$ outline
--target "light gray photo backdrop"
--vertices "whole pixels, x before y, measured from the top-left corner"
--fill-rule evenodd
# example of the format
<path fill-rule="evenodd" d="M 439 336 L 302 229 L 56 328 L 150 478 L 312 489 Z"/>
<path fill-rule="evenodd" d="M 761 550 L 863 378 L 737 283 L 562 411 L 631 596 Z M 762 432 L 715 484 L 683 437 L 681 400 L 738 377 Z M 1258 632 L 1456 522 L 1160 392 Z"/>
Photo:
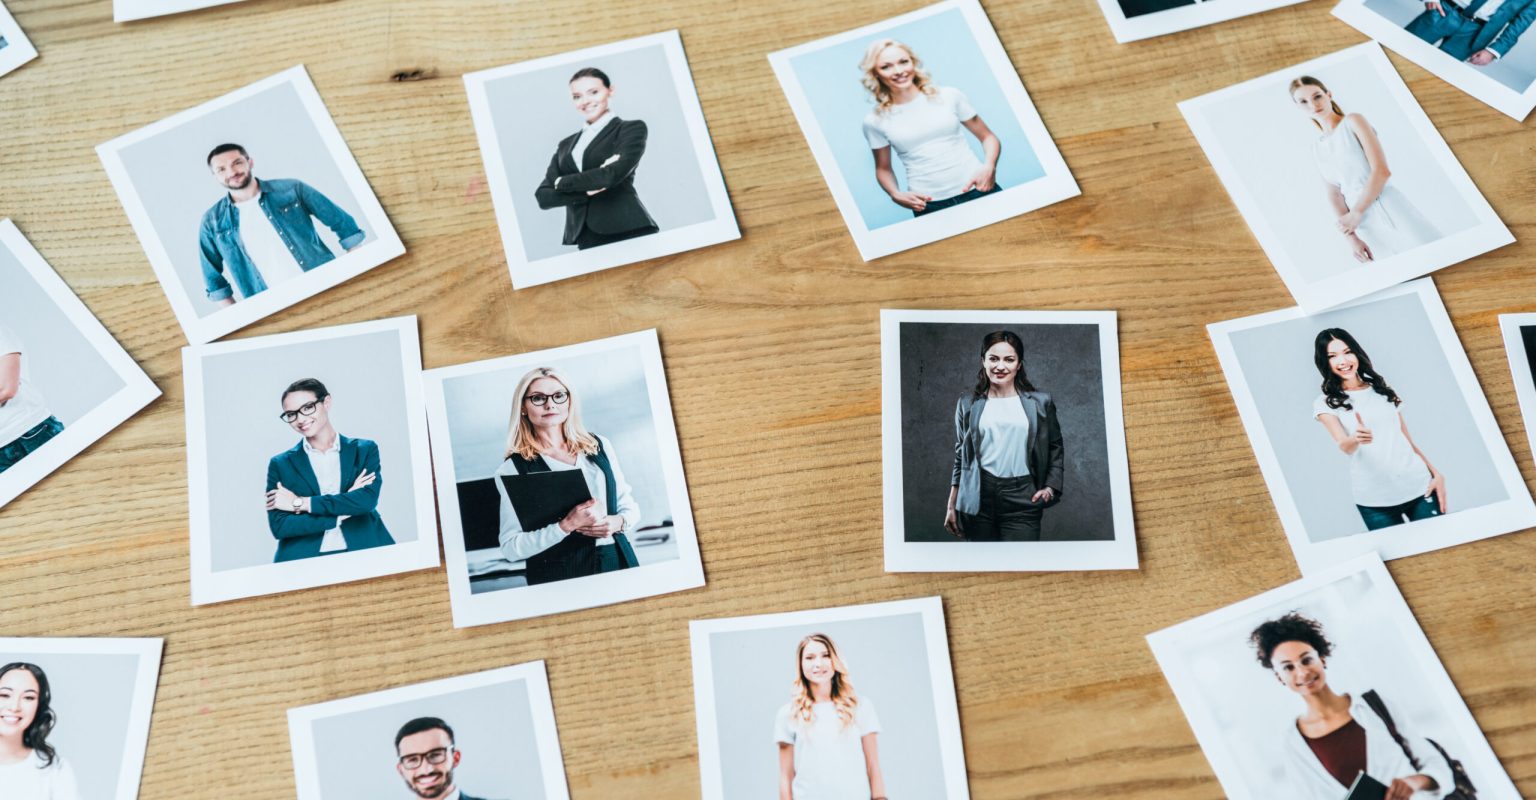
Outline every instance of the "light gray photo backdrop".
<path fill-rule="evenodd" d="M 459 791 L 491 800 L 545 800 L 544 781 L 525 679 L 518 679 L 497 684 L 450 692 L 430 698 L 412 700 L 316 720 L 312 726 L 321 797 L 342 800 L 355 798 L 412 800 L 416 797 L 396 770 L 398 755 L 393 739 L 401 726 L 412 719 L 429 716 L 440 718 L 453 728 L 456 746 L 464 755 L 454 774 Z"/>
<path fill-rule="evenodd" d="M 409 439 L 399 333 L 392 330 L 220 354 L 204 358 L 203 367 L 212 562 L 214 572 L 273 563 L 277 543 L 268 526 L 265 504 L 266 477 L 269 460 L 299 443 L 302 437 L 281 419 L 281 394 L 294 380 L 318 378 L 333 396 L 330 417 L 339 435 L 373 440 L 379 446 L 382 489 L 377 509 L 396 544 L 417 539 L 414 491 L 411 482 L 412 449 Z"/>
<path fill-rule="evenodd" d="M 1528 28 L 1506 55 L 1485 66 L 1478 67 L 1463 63 L 1459 69 L 1476 71 L 1520 93 L 1524 93 L 1536 78 L 1536 45 L 1529 40 L 1536 39 L 1536 29 Z M 1375 13 L 1399 27 L 1404 27 L 1426 9 L 1424 3 L 1416 0 L 1364 0 L 1363 7 Z M 1455 68 L 1450 62 L 1446 62 L 1446 68 Z"/>
<path fill-rule="evenodd" d="M 1313 402 L 1321 393 L 1322 379 L 1313 362 L 1313 339 L 1324 328 L 1344 328 L 1357 340 L 1377 371 L 1403 400 L 1401 412 L 1414 443 L 1446 478 L 1451 513 L 1508 500 L 1495 466 L 1483 442 L 1418 294 L 1408 293 L 1334 311 L 1231 333 L 1230 340 L 1309 540 L 1315 543 L 1367 532 L 1352 498 L 1349 463 L 1325 428 L 1312 415 Z"/>
<path fill-rule="evenodd" d="M 644 525 L 653 525 L 672 518 L 645 377 L 639 347 L 544 362 L 444 380 L 444 393 L 457 481 L 464 482 L 491 477 L 504 461 L 512 401 L 519 379 L 536 366 L 552 367 L 568 380 L 574 393 L 580 398 L 582 420 L 587 430 L 611 441 L 614 459 L 630 485 Z"/>
<path fill-rule="evenodd" d="M 778 796 L 778 745 L 775 739 L 775 720 L 779 709 L 793 699 L 793 682 L 798 673 L 796 650 L 801 638 L 818 631 L 831 637 L 846 665 L 859 697 L 871 698 L 882 727 L 877 739 L 884 780 L 891 796 L 937 799 L 947 797 L 923 619 L 919 612 L 859 619 L 739 631 L 716 632 L 710 636 L 711 671 L 715 693 L 715 715 L 724 797 L 743 800 L 775 800 Z M 947 649 L 947 641 L 936 644 Z"/>
<path fill-rule="evenodd" d="M 1202 707 L 1213 717 L 1243 775 L 1252 776 L 1246 785 L 1256 796 L 1273 800 L 1294 800 L 1295 794 L 1284 791 L 1286 758 L 1278 739 L 1304 710 L 1304 703 L 1259 662 L 1247 638 L 1259 624 L 1294 611 L 1320 622 L 1335 651 L 1327 661 L 1328 683 L 1336 692 L 1355 695 L 1374 688 L 1397 719 L 1442 744 L 1454 757 L 1471 753 L 1457 734 L 1441 695 L 1430 690 L 1423 668 L 1404 645 L 1400 625 L 1405 611 L 1381 592 L 1369 573 L 1361 571 L 1286 602 L 1186 638 L 1180 656 L 1199 691 Z M 1470 774 L 1475 785 L 1479 775 Z"/>
<path fill-rule="evenodd" d="M 1297 274 L 1308 283 L 1321 281 L 1350 270 L 1372 268 L 1356 261 L 1336 226 L 1335 214 L 1326 200 L 1323 181 L 1312 149 L 1321 132 L 1292 99 L 1288 87 L 1293 79 L 1307 73 L 1324 83 L 1343 112 L 1362 114 L 1377 133 L 1391 172 L 1389 184 L 1404 194 L 1438 228 L 1442 238 L 1476 226 L 1478 220 L 1411 125 L 1403 109 L 1390 97 L 1366 50 L 1357 57 L 1308 72 L 1297 69 L 1251 91 L 1202 108 L 1201 112 L 1232 162 L 1241 181 L 1282 244 Z"/>
<path fill-rule="evenodd" d="M 75 773 L 81 799 L 117 798 L 131 712 L 136 696 L 135 692 L 141 656 L 130 654 L 45 653 L 0 651 L 0 665 L 15 662 L 33 663 L 42 668 L 49 680 L 57 723 L 47 740 Z"/>
<path fill-rule="evenodd" d="M 199 234 L 202 215 L 229 192 L 211 175 L 206 156 L 216 146 L 227 143 L 242 144 L 253 162 L 253 173 L 257 179 L 297 179 L 313 187 L 353 217 L 366 236 L 362 246 L 379 239 L 310 116 L 292 82 L 283 82 L 233 105 L 226 106 L 143 141 L 122 148 L 119 155 L 135 192 L 139 195 L 157 237 L 163 242 L 182 287 L 165 287 L 167 292 L 184 291 L 200 318 L 207 316 L 222 308 L 207 298 L 200 260 Z M 323 242 L 337 255 L 344 253 L 334 233 L 316 219 L 315 227 Z"/>
<path fill-rule="evenodd" d="M 1011 330 L 1024 341 L 1023 362 L 1026 376 L 1037 389 L 1050 394 L 1055 404 L 1064 447 L 1064 483 L 1061 501 L 1043 512 L 1041 541 L 1111 541 L 1115 537 L 1105 426 L 1100 326 L 1087 324 L 937 323 L 901 322 L 900 333 L 902 460 L 905 541 L 958 542 L 943 526 L 954 458 L 956 402 L 973 389 L 981 363 L 981 343 L 985 335 L 996 330 Z"/>
<path fill-rule="evenodd" d="M 0 247 L 0 322 L 21 339 L 23 375 L 45 400 L 49 411 L 68 427 L 99 406 L 125 386 L 123 381 L 7 247 Z"/>
<path fill-rule="evenodd" d="M 540 209 L 534 196 L 560 141 L 581 130 L 585 122 L 570 100 L 570 76 L 583 67 L 598 67 L 609 76 L 614 90 L 609 109 L 620 119 L 645 121 L 648 131 L 646 149 L 635 172 L 636 193 L 662 232 L 712 220 L 715 216 L 698 162 L 698 143 L 692 141 L 663 43 L 658 43 L 626 51 L 565 62 L 558 66 L 494 79 L 484 85 L 513 199 L 513 206 L 527 261 L 532 262 L 576 251 L 575 247 L 561 244 L 566 217 L 564 208 Z"/>

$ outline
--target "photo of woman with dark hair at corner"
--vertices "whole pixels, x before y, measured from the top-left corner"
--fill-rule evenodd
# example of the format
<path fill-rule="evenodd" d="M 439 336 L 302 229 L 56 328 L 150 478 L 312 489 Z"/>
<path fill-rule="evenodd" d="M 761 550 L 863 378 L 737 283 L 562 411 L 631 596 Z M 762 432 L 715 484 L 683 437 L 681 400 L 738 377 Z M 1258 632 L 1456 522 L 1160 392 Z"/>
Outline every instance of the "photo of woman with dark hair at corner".
<path fill-rule="evenodd" d="M 74 770 L 47 738 L 59 721 L 52 705 L 52 692 L 48 678 L 41 667 L 27 662 L 12 662 L 0 667 L 0 798 L 7 800 L 80 800 Z"/>

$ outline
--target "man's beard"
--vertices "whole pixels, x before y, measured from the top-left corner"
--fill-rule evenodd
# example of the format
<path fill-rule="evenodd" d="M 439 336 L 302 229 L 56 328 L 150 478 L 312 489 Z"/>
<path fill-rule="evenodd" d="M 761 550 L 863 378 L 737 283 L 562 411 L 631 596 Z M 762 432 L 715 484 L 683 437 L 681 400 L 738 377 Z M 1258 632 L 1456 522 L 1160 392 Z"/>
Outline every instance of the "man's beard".
<path fill-rule="evenodd" d="M 443 775 L 443 780 L 429 789 L 420 789 L 414 779 L 407 781 L 409 788 L 419 797 L 429 800 L 445 796 L 453 785 L 452 771 L 432 773 L 427 777 L 433 775 Z M 432 792 L 425 795 L 423 791 Z"/>
<path fill-rule="evenodd" d="M 243 181 L 237 185 L 235 185 L 226 182 L 226 187 L 232 190 L 239 191 L 243 190 L 249 187 L 254 177 L 253 175 L 248 173 Z"/>

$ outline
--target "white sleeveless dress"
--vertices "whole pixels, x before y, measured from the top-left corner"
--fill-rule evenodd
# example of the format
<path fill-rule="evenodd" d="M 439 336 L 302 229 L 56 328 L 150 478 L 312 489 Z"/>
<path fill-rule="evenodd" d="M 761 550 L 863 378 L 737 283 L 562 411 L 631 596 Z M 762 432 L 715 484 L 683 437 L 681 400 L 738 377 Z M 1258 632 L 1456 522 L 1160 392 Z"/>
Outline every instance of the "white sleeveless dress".
<path fill-rule="evenodd" d="M 1370 247 L 1374 260 L 1378 261 L 1441 238 L 1441 232 L 1412 202 L 1406 194 L 1396 188 L 1389 179 L 1377 199 L 1366 211 L 1355 234 Z M 1313 148 L 1316 164 L 1324 180 L 1340 189 L 1349 208 L 1353 211 L 1370 175 L 1370 166 L 1359 140 L 1347 122 L 1341 122 L 1332 132 L 1320 136 Z"/>

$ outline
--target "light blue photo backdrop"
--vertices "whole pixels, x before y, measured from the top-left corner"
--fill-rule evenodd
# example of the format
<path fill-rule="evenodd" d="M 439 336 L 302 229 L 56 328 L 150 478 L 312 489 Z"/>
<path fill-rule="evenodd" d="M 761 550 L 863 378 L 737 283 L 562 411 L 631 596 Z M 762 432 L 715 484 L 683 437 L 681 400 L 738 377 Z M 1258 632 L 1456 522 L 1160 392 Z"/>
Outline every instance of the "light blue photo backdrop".
<path fill-rule="evenodd" d="M 960 89 L 1002 144 L 996 178 L 1005 191 L 1043 177 L 1045 173 L 963 15 L 957 8 L 869 35 L 792 58 L 789 62 L 857 205 L 865 225 L 872 230 L 913 219 L 912 212 L 895 204 L 876 182 L 873 157 L 863 133 L 863 120 L 874 107 L 873 98 L 862 84 L 859 64 L 869 43 L 889 36 L 910 46 L 938 85 Z M 893 166 L 900 185 L 906 189 L 905 171 L 893 151 Z M 967 133 L 969 146 L 981 157 L 980 143 Z"/>

